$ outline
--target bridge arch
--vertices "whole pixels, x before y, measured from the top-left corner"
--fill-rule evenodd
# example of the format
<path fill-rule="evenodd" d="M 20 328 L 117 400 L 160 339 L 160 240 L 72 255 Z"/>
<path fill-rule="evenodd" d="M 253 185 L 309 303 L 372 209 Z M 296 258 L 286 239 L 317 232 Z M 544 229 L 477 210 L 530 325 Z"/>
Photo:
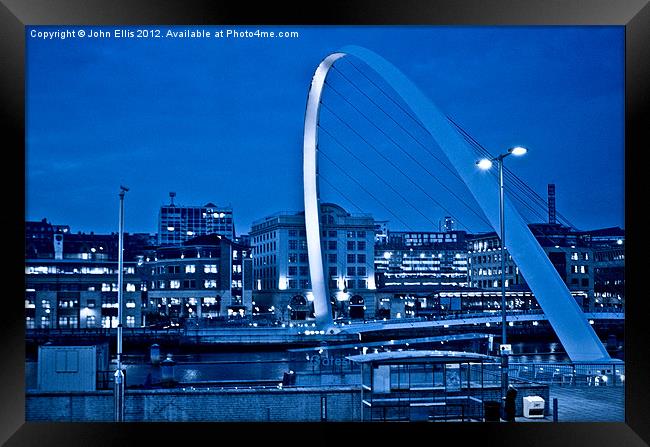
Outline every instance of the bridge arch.
<path fill-rule="evenodd" d="M 401 98 L 435 140 L 478 203 L 494 230 L 499 234 L 499 214 L 498 185 L 495 179 L 476 169 L 474 151 L 449 122 L 446 116 L 396 67 L 372 51 L 356 46 L 347 46 L 328 56 L 319 64 L 312 79 L 307 101 L 304 124 L 303 147 L 303 175 L 305 219 L 308 255 L 316 321 L 322 327 L 328 328 L 332 327 L 331 306 L 321 247 L 320 204 L 318 174 L 318 124 L 321 98 L 328 72 L 337 60 L 349 56 L 358 58 L 378 74 Z M 542 248 L 509 198 L 504 199 L 504 213 L 508 228 L 504 245 L 522 273 L 570 358 L 574 361 L 610 361 L 609 355 Z"/>

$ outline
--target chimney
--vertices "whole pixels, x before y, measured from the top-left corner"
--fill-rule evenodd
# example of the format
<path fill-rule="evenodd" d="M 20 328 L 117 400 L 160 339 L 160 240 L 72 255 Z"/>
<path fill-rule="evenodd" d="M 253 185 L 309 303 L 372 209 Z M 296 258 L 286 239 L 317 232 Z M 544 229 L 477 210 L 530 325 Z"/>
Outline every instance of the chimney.
<path fill-rule="evenodd" d="M 63 259 L 63 234 L 57 233 L 58 234 L 54 234 L 53 238 L 54 254 L 54 259 L 58 260 Z"/>
<path fill-rule="evenodd" d="M 555 188 L 555 184 L 548 184 L 548 220 L 549 224 L 556 224 L 556 211 Z"/>

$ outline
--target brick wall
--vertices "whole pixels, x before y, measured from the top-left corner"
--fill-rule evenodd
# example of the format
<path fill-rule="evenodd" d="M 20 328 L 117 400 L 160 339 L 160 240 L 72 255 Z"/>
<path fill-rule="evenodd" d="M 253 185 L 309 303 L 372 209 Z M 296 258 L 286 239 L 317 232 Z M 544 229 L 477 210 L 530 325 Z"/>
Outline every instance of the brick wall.
<path fill-rule="evenodd" d="M 360 393 L 357 387 L 337 388 L 309 388 L 252 390 L 248 389 L 236 390 L 178 389 L 170 390 L 137 390 L 127 391 L 125 400 L 126 412 L 125 421 L 221 421 L 225 422 L 248 421 L 299 421 L 304 422 L 321 420 L 321 398 L 327 399 L 327 421 L 355 421 L 360 419 Z M 26 396 L 26 421 L 113 421 L 113 395 L 111 391 L 95 391 L 84 393 L 50 393 L 28 392 Z"/>
<path fill-rule="evenodd" d="M 125 420 L 133 422 L 140 421 L 168 421 L 191 422 L 198 421 L 241 422 L 277 422 L 284 421 L 317 422 L 321 420 L 321 397 L 327 398 L 327 421 L 360 421 L 360 393 L 357 387 L 310 388 L 216 390 L 196 389 L 127 390 L 125 402 L 126 408 Z M 97 391 L 82 393 L 51 393 L 29 391 L 26 396 L 26 421 L 113 421 L 113 391 Z M 545 416 L 551 415 L 551 405 L 548 386 L 529 384 L 517 384 L 516 415 L 523 416 L 523 397 L 533 395 L 541 396 L 545 401 Z M 483 399 L 499 401 L 499 389 L 484 389 Z"/>

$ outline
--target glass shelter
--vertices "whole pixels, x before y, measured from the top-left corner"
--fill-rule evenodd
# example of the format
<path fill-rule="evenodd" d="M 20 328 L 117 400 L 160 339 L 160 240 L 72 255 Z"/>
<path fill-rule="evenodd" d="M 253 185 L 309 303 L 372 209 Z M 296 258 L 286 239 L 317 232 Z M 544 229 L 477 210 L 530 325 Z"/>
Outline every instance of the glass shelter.
<path fill-rule="evenodd" d="M 361 366 L 361 412 L 363 421 L 483 421 L 484 401 L 499 401 L 500 388 L 499 365 L 496 358 L 471 352 L 424 350 L 408 350 L 356 355 L 346 357 L 352 362 Z"/>

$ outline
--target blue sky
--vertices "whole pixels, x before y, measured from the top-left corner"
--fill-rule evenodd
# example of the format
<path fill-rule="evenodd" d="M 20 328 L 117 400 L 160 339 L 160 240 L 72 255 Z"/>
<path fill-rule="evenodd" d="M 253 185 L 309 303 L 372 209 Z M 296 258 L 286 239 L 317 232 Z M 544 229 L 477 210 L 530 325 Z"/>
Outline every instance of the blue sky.
<path fill-rule="evenodd" d="M 544 198 L 547 182 L 557 184 L 557 210 L 580 229 L 624 225 L 624 28 L 616 27 L 259 27 L 260 30 L 298 30 L 299 39 L 42 39 L 27 37 L 26 218 L 70 225 L 74 231 L 116 232 L 119 184 L 131 187 L 125 202 L 127 232 L 155 232 L 158 209 L 175 190 L 178 204 L 201 205 L 210 202 L 233 206 L 238 233 L 248 232 L 251 222 L 277 211 L 302 210 L 302 128 L 307 92 L 314 70 L 323 57 L 347 44 L 360 45 L 378 53 L 401 69 L 441 108 L 493 154 L 519 143 L 531 149 L 525 158 L 508 160 L 508 167 Z M 386 211 L 386 206 L 414 228 L 427 230 L 447 213 L 375 157 L 369 165 L 416 202 L 428 220 L 358 168 L 335 143 L 322 136 L 321 149 L 384 202 L 382 207 L 328 160 L 321 163 L 323 177 L 346 194 L 347 200 L 327 183 L 321 183 L 322 200 L 337 202 L 356 213 L 356 206 L 399 229 L 404 226 Z M 486 226 L 416 166 L 393 149 L 394 160 L 444 206 L 446 202 L 469 231 L 484 231 Z M 388 147 L 361 117 L 353 113 L 331 89 L 322 100 L 379 147 Z M 374 89 L 345 61 L 328 81 L 361 108 L 365 102 L 339 73 L 345 74 L 366 93 Z M 404 138 L 400 142 L 470 204 L 471 199 L 461 185 L 453 185 L 418 146 Z M 335 119 L 323 111 L 321 124 L 361 153 L 369 149 L 353 139 Z M 366 107 L 380 126 L 382 115 Z M 405 118 L 403 122 L 415 133 L 419 129 Z M 232 27 L 200 27 L 215 31 Z M 56 30 L 62 27 L 37 27 L 41 30 Z M 435 146 L 424 134 L 421 140 Z"/>

